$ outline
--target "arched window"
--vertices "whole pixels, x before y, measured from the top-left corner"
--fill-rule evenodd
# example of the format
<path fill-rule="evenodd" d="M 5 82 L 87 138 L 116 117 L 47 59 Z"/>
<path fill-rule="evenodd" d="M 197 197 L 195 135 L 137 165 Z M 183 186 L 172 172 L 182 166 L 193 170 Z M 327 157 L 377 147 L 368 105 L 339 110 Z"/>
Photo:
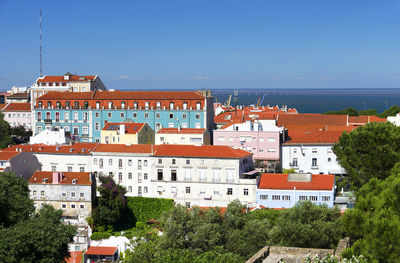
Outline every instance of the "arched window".
<path fill-rule="evenodd" d="M 51 108 L 52 103 L 50 102 L 52 101 L 48 101 L 47 103 L 47 107 L 50 108 Z"/>
<path fill-rule="evenodd" d="M 174 102 L 170 102 L 170 110 L 173 110 L 174 108 Z"/>
<path fill-rule="evenodd" d="M 99 109 L 100 107 L 100 102 L 98 100 L 96 103 L 96 109 Z"/>
<path fill-rule="evenodd" d="M 66 101 L 65 104 L 66 108 L 69 108 L 70 106 L 70 101 Z"/>
<path fill-rule="evenodd" d="M 127 102 L 123 101 L 121 103 L 121 108 L 124 109 L 125 109 L 126 105 L 126 103 Z"/>
<path fill-rule="evenodd" d="M 108 104 L 109 109 L 112 109 L 113 107 L 113 102 L 111 101 L 109 101 Z"/>
<path fill-rule="evenodd" d="M 38 107 L 41 108 L 42 108 L 42 101 L 39 101 L 38 103 Z"/>
<path fill-rule="evenodd" d="M 79 101 L 75 101 L 74 103 L 74 107 L 75 109 L 79 109 Z"/>
<path fill-rule="evenodd" d="M 197 110 L 200 110 L 201 108 L 201 103 L 199 102 L 197 102 L 196 105 Z"/>
<path fill-rule="evenodd" d="M 88 101 L 84 101 L 84 108 L 87 109 L 88 107 Z"/>
<path fill-rule="evenodd" d="M 61 102 L 59 101 L 57 101 L 56 104 L 57 109 L 60 109 L 61 107 Z"/>

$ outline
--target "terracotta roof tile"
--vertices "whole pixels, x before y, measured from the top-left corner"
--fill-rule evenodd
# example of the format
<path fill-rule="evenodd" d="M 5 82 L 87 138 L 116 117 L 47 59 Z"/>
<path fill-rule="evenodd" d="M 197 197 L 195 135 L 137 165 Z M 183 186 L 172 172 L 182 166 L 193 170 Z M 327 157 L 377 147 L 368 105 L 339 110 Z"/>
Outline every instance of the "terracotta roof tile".
<path fill-rule="evenodd" d="M 96 147 L 99 143 L 76 143 L 72 145 L 46 145 L 42 144 L 22 145 L 14 145 L 8 148 L 1 150 L 4 151 L 19 151 L 39 153 L 45 153 L 68 154 L 78 154 L 87 155 L 91 153 Z"/>
<path fill-rule="evenodd" d="M 31 104 L 29 103 L 10 103 L 2 110 L 6 112 L 21 111 L 31 111 Z"/>
<path fill-rule="evenodd" d="M 314 114 L 279 114 L 277 121 L 277 126 L 285 126 L 285 128 L 295 127 L 299 125 L 304 126 L 308 125 L 310 126 L 314 125 L 318 127 L 324 128 L 326 125 L 347 126 L 347 115 L 336 115 Z"/>
<path fill-rule="evenodd" d="M 98 246 L 96 247 L 92 246 L 87 249 L 87 251 L 83 254 L 88 255 L 103 255 L 112 256 L 117 251 L 117 247 L 102 247 Z"/>
<path fill-rule="evenodd" d="M 156 133 L 159 134 L 204 134 L 206 131 L 206 129 L 187 128 L 181 128 L 179 131 L 178 128 L 162 128 Z"/>
<path fill-rule="evenodd" d="M 274 189 L 293 190 L 296 186 L 296 190 L 332 190 L 334 186 L 334 179 L 335 181 L 334 175 L 318 174 L 313 174 L 310 182 L 294 182 L 292 181 L 288 182 L 288 174 L 270 174 L 266 173 L 262 174 L 258 189 Z"/>
<path fill-rule="evenodd" d="M 6 98 L 9 99 L 17 99 L 22 98 L 27 99 L 29 97 L 29 93 L 25 92 L 21 93 L 17 93 L 6 95 Z"/>
<path fill-rule="evenodd" d="M 246 151 L 239 149 L 234 149 L 228 146 L 206 145 L 197 146 L 193 145 L 181 145 L 165 144 L 163 145 L 155 145 L 155 149 L 154 156 L 166 156 L 189 157 L 193 157 L 216 158 L 232 158 L 234 159 L 241 158 L 252 155 L 252 154 Z"/>
<path fill-rule="evenodd" d="M 38 83 L 43 82 L 62 82 L 81 81 L 92 81 L 94 80 L 96 76 L 86 76 L 70 75 L 69 78 L 69 80 L 65 80 L 64 77 L 65 76 L 45 76 L 37 80 Z"/>
<path fill-rule="evenodd" d="M 81 263 L 82 261 L 82 253 L 83 255 L 82 251 L 70 251 L 70 257 L 65 259 L 67 263 Z"/>
<path fill-rule="evenodd" d="M 321 131 L 317 130 L 319 131 L 296 131 L 290 132 L 290 138 L 286 143 L 285 141 L 285 145 L 296 144 L 333 144 L 340 141 L 339 140 L 340 136 L 343 134 L 344 130 L 334 131 Z"/>
<path fill-rule="evenodd" d="M 21 153 L 19 152 L 3 151 L 1 151 L 0 154 L 0 160 L 4 161 L 8 161 L 9 160 L 15 156 Z"/>
<path fill-rule="evenodd" d="M 71 100 L 75 99 L 80 100 L 88 100 L 92 99 L 93 93 L 94 92 L 63 92 L 55 91 L 51 91 L 47 93 L 38 98 L 38 100 L 53 100 L 58 99 L 67 100 Z"/>
<path fill-rule="evenodd" d="M 139 132 L 145 125 L 145 123 L 134 123 L 130 122 L 132 123 L 107 123 L 105 126 L 102 130 L 105 131 L 116 131 L 120 129 L 120 125 L 125 125 L 125 134 L 135 134 Z"/>
<path fill-rule="evenodd" d="M 92 185 L 92 181 L 90 179 L 90 173 L 88 172 L 62 172 L 62 178 L 60 182 L 57 184 L 73 184 L 72 181 L 77 178 L 76 185 Z M 36 171 L 29 180 L 28 182 L 32 184 L 48 184 L 52 184 L 53 180 L 53 173 L 55 173 L 56 172 L 46 171 Z M 47 181 L 44 183 L 42 179 L 46 179 L 47 177 Z"/>
<path fill-rule="evenodd" d="M 152 145 L 144 144 L 124 145 L 126 144 L 99 144 L 97 148 L 93 151 L 95 152 L 99 152 L 126 153 L 151 153 L 152 151 Z"/>

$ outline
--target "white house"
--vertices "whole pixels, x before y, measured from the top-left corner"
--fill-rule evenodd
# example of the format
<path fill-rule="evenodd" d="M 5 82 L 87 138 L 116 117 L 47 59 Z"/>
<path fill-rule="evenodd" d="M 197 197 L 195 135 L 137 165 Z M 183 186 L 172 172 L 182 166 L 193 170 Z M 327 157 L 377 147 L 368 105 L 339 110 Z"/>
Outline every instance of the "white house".
<path fill-rule="evenodd" d="M 65 135 L 65 133 L 64 129 L 60 128 L 61 129 L 55 130 L 45 129 L 38 134 L 30 137 L 30 144 L 36 144 L 55 145 L 60 145 L 65 144 L 69 141 Z"/>
<path fill-rule="evenodd" d="M 337 160 L 336 156 L 333 152 L 332 148 L 335 143 L 339 141 L 339 137 L 342 135 L 343 131 L 316 131 L 312 132 L 299 132 L 298 134 L 292 133 L 292 138 L 282 145 L 282 169 L 293 169 L 299 173 L 328 174 L 345 174 L 346 172 L 340 165 Z"/>
<path fill-rule="evenodd" d="M 329 207 L 333 207 L 335 187 L 335 175 L 307 174 L 262 174 L 260 182 L 257 191 L 257 201 L 258 205 L 270 208 L 290 208 L 300 201 L 307 201 L 307 200 L 319 205 L 324 204 Z"/>
<path fill-rule="evenodd" d="M 210 137 L 209 132 L 205 129 L 187 128 L 183 128 L 177 127 L 179 128 L 163 128 L 158 131 L 155 136 L 155 144 L 177 144 L 206 145 L 210 145 Z"/>

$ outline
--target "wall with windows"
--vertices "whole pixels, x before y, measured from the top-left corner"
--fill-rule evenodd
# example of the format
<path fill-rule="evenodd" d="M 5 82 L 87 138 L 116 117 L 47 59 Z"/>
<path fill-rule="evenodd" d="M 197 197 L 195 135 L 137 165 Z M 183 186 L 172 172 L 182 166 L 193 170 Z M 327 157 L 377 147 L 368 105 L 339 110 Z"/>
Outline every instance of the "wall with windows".
<path fill-rule="evenodd" d="M 91 156 L 88 154 L 73 154 L 41 153 L 34 153 L 38 160 L 41 166 L 41 171 L 47 171 L 70 172 L 91 172 Z"/>
<path fill-rule="evenodd" d="M 157 133 L 155 136 L 155 144 L 180 144 L 201 145 L 209 145 L 210 143 L 210 138 L 209 134 L 206 130 L 205 132 L 201 134 L 197 133 L 184 133 L 186 132 L 178 133 Z"/>
<path fill-rule="evenodd" d="M 25 129 L 30 130 L 32 129 L 32 124 L 31 111 L 5 111 L 3 112 L 4 118 L 4 120 L 8 122 L 9 123 L 11 127 L 23 126 Z"/>
<path fill-rule="evenodd" d="M 294 206 L 297 202 L 302 201 L 310 201 L 316 204 L 325 204 L 329 207 L 333 207 L 334 195 L 334 188 L 330 191 L 319 190 L 298 190 L 294 189 L 290 190 L 261 189 L 257 189 L 257 193 L 256 195 L 258 204 L 270 208 L 290 208 Z"/>
<path fill-rule="evenodd" d="M 296 172 L 302 173 L 323 174 L 346 174 L 345 170 L 341 167 L 337 160 L 336 155 L 334 154 L 332 149 L 333 145 L 296 145 L 284 144 L 282 147 L 282 169 L 289 169 L 294 168 Z"/>

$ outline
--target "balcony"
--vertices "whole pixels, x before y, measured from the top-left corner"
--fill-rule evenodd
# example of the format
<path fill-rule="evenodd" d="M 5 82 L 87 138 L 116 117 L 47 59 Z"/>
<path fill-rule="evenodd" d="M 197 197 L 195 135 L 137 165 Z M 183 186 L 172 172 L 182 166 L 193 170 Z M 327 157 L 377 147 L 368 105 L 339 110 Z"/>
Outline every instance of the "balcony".
<path fill-rule="evenodd" d="M 47 124 L 52 124 L 52 120 L 50 119 L 44 119 L 44 123 Z"/>

